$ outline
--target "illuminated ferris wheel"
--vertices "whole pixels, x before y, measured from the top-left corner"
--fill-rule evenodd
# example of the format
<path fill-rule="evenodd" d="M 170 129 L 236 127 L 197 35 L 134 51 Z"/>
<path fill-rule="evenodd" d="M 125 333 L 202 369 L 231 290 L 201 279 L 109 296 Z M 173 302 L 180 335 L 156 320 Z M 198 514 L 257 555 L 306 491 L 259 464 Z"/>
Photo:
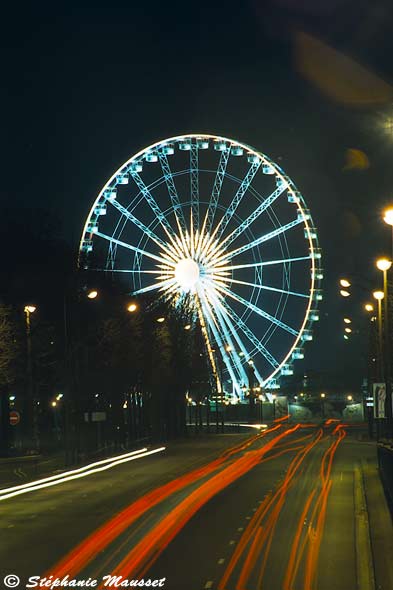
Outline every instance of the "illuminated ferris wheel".
<path fill-rule="evenodd" d="M 176 306 L 185 298 L 192 303 L 195 321 L 199 321 L 205 340 L 209 359 L 219 392 L 229 392 L 241 399 L 249 385 L 250 365 L 258 385 L 268 390 L 278 387 L 280 376 L 293 374 L 293 361 L 304 358 L 304 343 L 312 338 L 312 325 L 318 318 L 318 303 L 321 298 L 321 253 L 311 215 L 302 196 L 290 178 L 268 157 L 247 145 L 219 136 L 200 134 L 188 134 L 160 141 L 135 154 L 116 171 L 97 196 L 86 221 L 80 244 L 81 259 L 85 268 L 122 274 L 134 295 L 151 292 L 168 299 Z"/>

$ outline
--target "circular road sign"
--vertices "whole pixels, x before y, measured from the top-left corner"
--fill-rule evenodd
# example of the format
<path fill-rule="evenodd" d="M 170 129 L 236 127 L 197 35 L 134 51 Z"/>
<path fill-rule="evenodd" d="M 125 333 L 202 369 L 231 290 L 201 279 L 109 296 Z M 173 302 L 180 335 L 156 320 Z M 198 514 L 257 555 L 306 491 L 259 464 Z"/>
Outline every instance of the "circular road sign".
<path fill-rule="evenodd" d="M 10 414 L 10 423 L 11 425 L 15 425 L 19 423 L 20 421 L 20 413 L 16 411 L 11 411 Z"/>

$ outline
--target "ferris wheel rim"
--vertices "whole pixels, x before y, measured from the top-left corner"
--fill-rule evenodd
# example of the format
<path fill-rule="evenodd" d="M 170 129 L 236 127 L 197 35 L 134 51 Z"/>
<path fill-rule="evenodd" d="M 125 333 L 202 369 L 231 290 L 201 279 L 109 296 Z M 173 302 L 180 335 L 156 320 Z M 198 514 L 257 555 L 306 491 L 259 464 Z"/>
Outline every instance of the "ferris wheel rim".
<path fill-rule="evenodd" d="M 298 199 L 297 204 L 302 213 L 302 220 L 307 238 L 310 253 L 309 258 L 311 265 L 310 292 L 308 296 L 308 302 L 305 315 L 297 336 L 285 357 L 279 363 L 277 369 L 270 374 L 263 385 L 272 380 L 282 368 L 285 365 L 290 362 L 294 349 L 298 347 L 306 328 L 311 325 L 310 314 L 313 307 L 318 307 L 315 303 L 315 296 L 319 282 L 316 276 L 319 265 L 314 251 L 319 250 L 318 237 L 311 237 L 312 219 L 305 214 L 307 208 L 303 196 L 298 190 L 296 186 L 293 182 L 276 163 L 263 153 L 257 150 L 248 144 L 220 135 L 200 133 L 186 133 L 168 138 L 155 142 L 139 151 L 131 157 L 119 167 L 104 185 L 94 201 L 87 217 L 80 242 L 79 251 L 81 252 L 83 243 L 86 235 L 89 222 L 93 215 L 94 210 L 104 192 L 107 188 L 112 186 L 118 176 L 133 162 L 140 159 L 146 153 L 170 143 L 180 142 L 182 140 L 202 139 L 223 141 L 228 143 L 230 148 L 233 146 L 238 146 L 257 156 L 263 162 L 269 165 L 274 169 L 275 175 L 287 184 L 287 189 L 296 191 Z M 274 330 L 278 329 L 276 324 Z"/>

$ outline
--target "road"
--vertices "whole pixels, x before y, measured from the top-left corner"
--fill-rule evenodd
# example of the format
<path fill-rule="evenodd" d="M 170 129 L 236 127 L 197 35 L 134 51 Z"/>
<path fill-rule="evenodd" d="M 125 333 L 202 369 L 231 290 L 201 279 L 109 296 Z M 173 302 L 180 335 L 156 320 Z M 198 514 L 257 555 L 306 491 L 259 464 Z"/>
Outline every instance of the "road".
<path fill-rule="evenodd" d="M 16 573 L 24 580 L 33 575 L 63 577 L 100 580 L 106 575 L 122 576 L 119 580 L 143 579 L 164 580 L 167 590 L 234 589 L 341 590 L 356 589 L 357 569 L 355 536 L 354 469 L 362 460 L 375 461 L 375 446 L 359 442 L 352 430 L 333 423 L 326 426 L 277 424 L 257 436 L 225 435 L 170 445 L 164 453 L 142 459 L 106 472 L 6 500 L 0 504 L 3 515 L 1 520 L 0 563 L 6 565 L 6 573 Z"/>

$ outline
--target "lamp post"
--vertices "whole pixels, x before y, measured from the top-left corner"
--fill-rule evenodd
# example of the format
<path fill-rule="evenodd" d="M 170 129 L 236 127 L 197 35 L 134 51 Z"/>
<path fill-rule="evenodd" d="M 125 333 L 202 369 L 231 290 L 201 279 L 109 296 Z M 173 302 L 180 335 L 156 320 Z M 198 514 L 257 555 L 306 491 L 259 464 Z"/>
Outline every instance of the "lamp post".
<path fill-rule="evenodd" d="M 386 414 L 388 426 L 388 434 L 391 435 L 392 421 L 392 398 L 390 380 L 390 344 L 389 321 L 388 283 L 387 277 L 387 273 L 390 269 L 392 265 L 392 261 L 386 258 L 379 258 L 376 263 L 377 268 L 383 272 L 384 311 L 384 358 L 386 393 Z"/>
<path fill-rule="evenodd" d="M 381 380 L 383 376 L 383 368 L 382 370 L 383 365 L 382 361 L 383 355 L 383 351 L 382 328 L 382 300 L 384 297 L 383 291 L 373 291 L 373 297 L 377 300 L 378 304 L 378 312 L 377 316 L 378 326 L 378 378 Z"/>
<path fill-rule="evenodd" d="M 326 396 L 326 394 L 325 393 L 321 393 L 320 398 L 321 396 L 321 414 L 323 419 L 325 417 L 325 413 L 324 400 Z"/>
<path fill-rule="evenodd" d="M 27 366 L 28 388 L 28 422 L 31 435 L 31 439 L 33 446 L 36 451 L 39 451 L 38 419 L 37 414 L 37 406 L 34 393 L 33 368 L 32 355 L 31 324 L 31 314 L 36 311 L 36 306 L 32 305 L 26 305 L 24 308 L 26 327 L 27 353 Z"/>

